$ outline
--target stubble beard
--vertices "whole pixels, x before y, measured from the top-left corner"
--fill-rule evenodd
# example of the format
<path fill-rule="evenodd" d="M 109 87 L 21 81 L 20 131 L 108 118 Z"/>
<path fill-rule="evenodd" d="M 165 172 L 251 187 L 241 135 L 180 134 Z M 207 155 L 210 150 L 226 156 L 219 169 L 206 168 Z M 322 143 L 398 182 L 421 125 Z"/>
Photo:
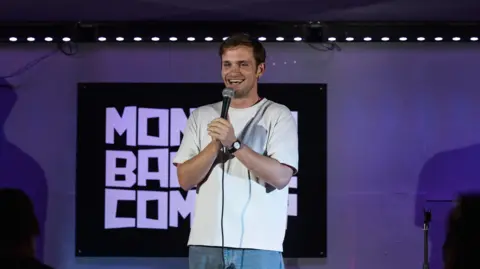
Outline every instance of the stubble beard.
<path fill-rule="evenodd" d="M 251 90 L 247 88 L 245 89 L 241 89 L 234 92 L 234 98 L 239 99 L 245 98 L 249 96 L 248 95 Z"/>

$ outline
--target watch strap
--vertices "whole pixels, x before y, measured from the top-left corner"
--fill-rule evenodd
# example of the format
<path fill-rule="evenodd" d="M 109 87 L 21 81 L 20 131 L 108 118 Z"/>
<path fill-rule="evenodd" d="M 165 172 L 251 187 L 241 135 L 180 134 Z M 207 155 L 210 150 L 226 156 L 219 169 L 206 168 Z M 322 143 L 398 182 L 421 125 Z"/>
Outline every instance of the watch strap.
<path fill-rule="evenodd" d="M 236 152 L 240 147 L 241 146 L 241 142 L 237 139 L 230 147 L 227 151 L 228 151 L 228 153 L 232 154 Z M 237 149 L 235 146 L 236 143 L 240 144 L 239 145 L 239 146 Z"/>

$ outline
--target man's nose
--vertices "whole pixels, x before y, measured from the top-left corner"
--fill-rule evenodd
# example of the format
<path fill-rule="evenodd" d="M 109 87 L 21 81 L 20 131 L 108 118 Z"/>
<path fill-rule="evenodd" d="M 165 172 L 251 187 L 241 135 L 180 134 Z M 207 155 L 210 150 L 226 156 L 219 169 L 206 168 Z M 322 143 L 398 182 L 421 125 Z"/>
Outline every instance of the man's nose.
<path fill-rule="evenodd" d="M 232 72 L 239 72 L 240 68 L 240 66 L 236 64 L 232 66 Z"/>

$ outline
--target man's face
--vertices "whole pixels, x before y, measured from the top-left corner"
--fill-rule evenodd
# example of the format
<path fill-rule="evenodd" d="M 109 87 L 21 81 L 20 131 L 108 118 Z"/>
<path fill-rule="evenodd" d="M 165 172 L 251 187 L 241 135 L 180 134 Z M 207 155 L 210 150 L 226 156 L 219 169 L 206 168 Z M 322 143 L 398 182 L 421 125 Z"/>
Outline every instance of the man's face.
<path fill-rule="evenodd" d="M 234 90 L 235 94 L 234 98 L 243 98 L 247 97 L 253 88 L 256 88 L 258 78 L 263 74 L 264 68 L 264 64 L 262 63 L 257 67 L 253 53 L 253 49 L 245 46 L 238 46 L 226 50 L 222 56 L 222 77 L 226 86 Z"/>

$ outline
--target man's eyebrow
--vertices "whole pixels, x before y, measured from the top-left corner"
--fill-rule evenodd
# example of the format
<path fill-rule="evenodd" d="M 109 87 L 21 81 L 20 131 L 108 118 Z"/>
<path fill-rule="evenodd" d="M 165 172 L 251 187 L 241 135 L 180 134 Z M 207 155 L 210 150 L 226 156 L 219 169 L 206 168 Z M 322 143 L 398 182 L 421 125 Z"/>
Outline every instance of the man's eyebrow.
<path fill-rule="evenodd" d="M 245 60 L 233 61 L 225 60 L 221 62 L 226 63 L 233 63 L 231 62 L 240 63 L 246 63 L 251 62 L 249 60 Z"/>

